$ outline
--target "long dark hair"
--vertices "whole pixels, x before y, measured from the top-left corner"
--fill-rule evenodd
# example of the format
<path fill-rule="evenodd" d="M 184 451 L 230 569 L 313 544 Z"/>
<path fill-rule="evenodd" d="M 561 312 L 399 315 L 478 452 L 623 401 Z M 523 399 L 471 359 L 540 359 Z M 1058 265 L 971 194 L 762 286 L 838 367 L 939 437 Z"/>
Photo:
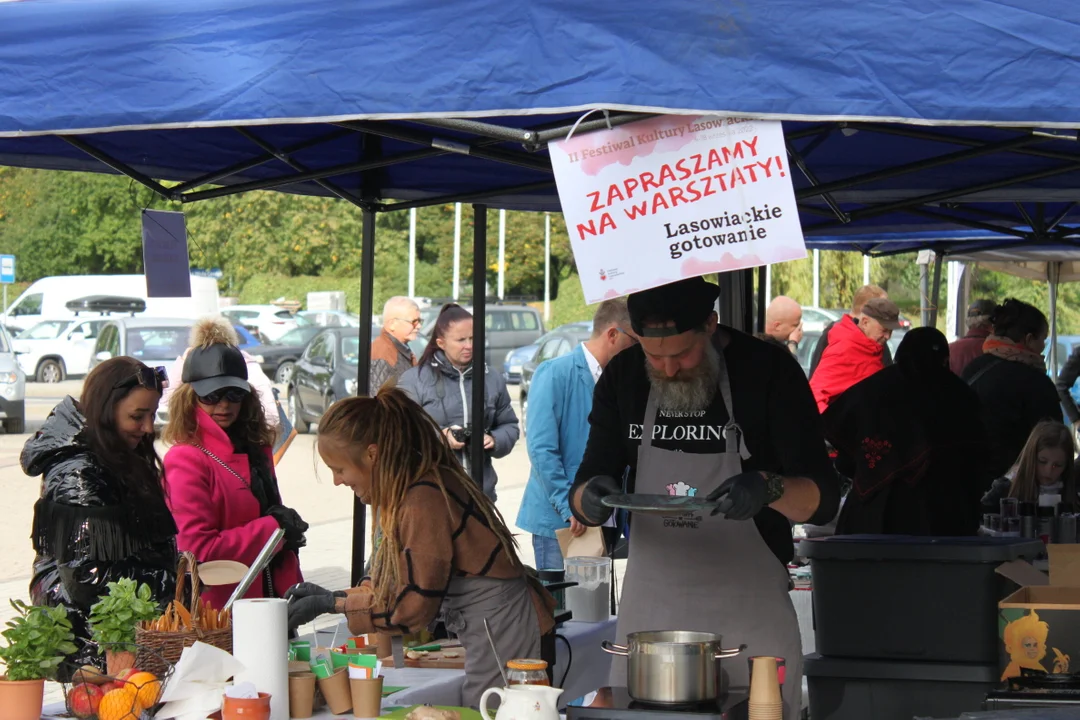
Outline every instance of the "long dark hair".
<path fill-rule="evenodd" d="M 122 489 L 125 503 L 132 504 L 137 500 L 149 500 L 163 505 L 165 501 L 164 475 L 162 462 L 155 450 L 153 434 L 145 436 L 133 450 L 120 438 L 116 424 L 116 406 L 135 389 L 145 386 L 137 380 L 129 382 L 139 376 L 147 367 L 136 359 L 122 356 L 110 359 L 95 367 L 85 380 L 79 405 L 86 422 L 82 435 L 99 462 Z"/>
<path fill-rule="evenodd" d="M 1037 336 L 1049 329 L 1047 318 L 1041 311 L 1033 306 L 1013 298 L 1009 298 L 995 308 L 992 317 L 993 331 L 995 335 L 1008 338 L 1017 343 L 1022 343 L 1029 334 Z"/>
<path fill-rule="evenodd" d="M 319 435 L 345 449 L 354 465 L 361 465 L 363 452 L 372 444 L 378 448 L 373 475 L 370 503 L 377 520 L 372 529 L 372 578 L 377 607 L 382 607 L 400 592 L 408 578 L 402 578 L 397 531 L 409 489 L 420 480 L 433 483 L 442 491 L 448 511 L 451 506 L 446 480 L 452 477 L 466 496 L 471 513 L 495 535 L 500 550 L 515 568 L 521 568 L 514 538 L 498 508 L 467 475 L 444 439 L 437 424 L 422 408 L 399 389 L 383 386 L 374 398 L 356 397 L 339 400 L 321 417 Z M 376 527 L 382 530 L 382 541 L 375 542 Z M 489 562 L 495 559 L 494 549 Z"/>
<path fill-rule="evenodd" d="M 1063 450 L 1065 459 L 1065 466 L 1062 473 L 1062 502 L 1074 507 L 1079 499 L 1076 490 L 1076 479 L 1074 475 L 1075 449 L 1070 429 L 1061 423 L 1050 421 L 1044 421 L 1037 424 L 1032 431 L 1017 461 L 1017 470 L 1010 489 L 1009 496 L 1025 502 L 1037 502 L 1040 491 L 1037 477 L 1038 455 L 1041 450 L 1054 448 Z"/>
<path fill-rule="evenodd" d="M 442 307 L 438 316 L 428 344 L 417 363 L 421 373 L 424 368 L 429 368 L 436 352 L 440 349 L 437 341 L 445 336 L 451 324 L 464 320 L 473 320 L 473 315 L 456 303 L 448 303 Z"/>

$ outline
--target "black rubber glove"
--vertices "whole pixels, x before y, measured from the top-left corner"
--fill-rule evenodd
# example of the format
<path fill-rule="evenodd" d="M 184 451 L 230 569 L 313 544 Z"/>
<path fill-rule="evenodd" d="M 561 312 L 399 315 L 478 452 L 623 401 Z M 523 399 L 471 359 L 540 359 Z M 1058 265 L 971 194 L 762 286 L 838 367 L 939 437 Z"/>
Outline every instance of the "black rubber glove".
<path fill-rule="evenodd" d="M 310 622 L 321 615 L 334 612 L 336 599 L 345 596 L 344 591 L 332 592 L 313 583 L 304 582 L 294 585 L 285 592 L 284 597 L 288 602 L 288 620 L 289 630 L 293 631 L 299 626 Z"/>
<path fill-rule="evenodd" d="M 710 515 L 723 513 L 725 518 L 732 520 L 748 520 L 756 516 L 766 504 L 767 496 L 767 482 L 760 472 L 748 471 L 729 478 L 707 496 L 706 500 L 719 503 Z"/>
<path fill-rule="evenodd" d="M 306 538 L 304 534 L 309 526 L 295 510 L 280 505 L 270 506 L 266 514 L 274 518 L 285 532 L 285 550 L 296 551 L 306 545 Z"/>
<path fill-rule="evenodd" d="M 602 498 L 623 492 L 620 484 L 615 478 L 608 476 L 595 476 L 586 482 L 581 492 L 580 498 L 581 514 L 588 524 L 595 526 L 601 525 L 609 519 L 613 512 L 613 508 L 607 506 L 602 503 Z"/>

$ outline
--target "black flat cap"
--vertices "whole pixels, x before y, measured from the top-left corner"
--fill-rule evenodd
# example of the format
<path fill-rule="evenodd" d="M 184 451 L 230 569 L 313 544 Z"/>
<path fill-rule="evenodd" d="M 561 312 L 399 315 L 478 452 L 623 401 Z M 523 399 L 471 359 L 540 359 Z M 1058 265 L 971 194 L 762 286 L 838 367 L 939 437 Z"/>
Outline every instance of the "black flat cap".
<path fill-rule="evenodd" d="M 695 277 L 634 293 L 629 296 L 627 302 L 632 328 L 637 335 L 645 337 L 668 337 L 699 328 L 706 322 L 719 295 L 719 287 L 701 277 Z M 672 321 L 675 326 L 645 327 L 645 324 L 665 324 Z"/>

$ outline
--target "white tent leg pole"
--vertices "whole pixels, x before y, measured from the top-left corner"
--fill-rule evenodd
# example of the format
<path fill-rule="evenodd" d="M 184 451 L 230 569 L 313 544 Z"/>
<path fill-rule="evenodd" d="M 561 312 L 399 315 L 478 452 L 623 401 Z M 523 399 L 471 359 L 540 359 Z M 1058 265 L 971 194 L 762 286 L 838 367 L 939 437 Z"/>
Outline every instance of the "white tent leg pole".
<path fill-rule="evenodd" d="M 771 280 L 771 265 L 765 265 L 765 299 L 767 303 L 771 301 L 772 297 Z"/>
<path fill-rule="evenodd" d="M 453 255 L 453 281 L 452 296 L 455 302 L 460 298 L 460 264 L 461 242 L 461 227 L 462 207 L 460 203 L 455 203 L 455 210 L 454 250 Z"/>
<path fill-rule="evenodd" d="M 417 208 L 410 209 L 409 226 L 409 255 L 408 278 L 408 297 L 415 297 L 416 259 L 416 230 Z"/>
<path fill-rule="evenodd" d="M 869 255 L 863 255 L 863 285 L 869 285 L 871 281 L 871 259 Z"/>
<path fill-rule="evenodd" d="M 963 266 L 960 262 L 950 261 L 947 265 L 947 289 L 946 296 L 948 305 L 947 309 L 946 336 L 950 342 L 963 335 L 964 331 L 960 326 L 963 316 L 961 311 L 964 306 L 961 299 Z"/>
<path fill-rule="evenodd" d="M 551 319 L 550 298 L 550 287 L 551 251 L 551 238 L 550 234 L 551 228 L 551 220 L 550 213 L 545 213 L 545 264 L 544 287 L 544 322 L 549 324 Z"/>
<path fill-rule="evenodd" d="M 498 261 L 498 271 L 497 294 L 500 300 L 504 299 L 505 256 L 506 228 L 506 210 L 499 209 L 499 238 Z"/>
<path fill-rule="evenodd" d="M 813 282 L 812 307 L 820 307 L 820 251 L 816 249 L 813 252 Z"/>

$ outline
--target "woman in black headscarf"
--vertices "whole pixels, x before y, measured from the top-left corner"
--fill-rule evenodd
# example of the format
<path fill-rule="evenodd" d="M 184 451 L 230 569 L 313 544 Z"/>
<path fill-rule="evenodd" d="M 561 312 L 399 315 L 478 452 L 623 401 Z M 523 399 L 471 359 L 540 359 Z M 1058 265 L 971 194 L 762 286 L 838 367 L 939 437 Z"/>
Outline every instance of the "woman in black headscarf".
<path fill-rule="evenodd" d="M 893 534 L 950 536 L 975 535 L 980 522 L 980 498 L 994 476 L 986 463 L 988 443 L 976 394 L 949 370 L 949 350 L 946 338 L 934 328 L 918 328 L 906 334 L 896 354 L 896 362 L 856 385 L 840 396 L 823 415 L 826 439 L 838 450 L 837 470 L 853 482 L 838 521 L 836 534 Z"/>

